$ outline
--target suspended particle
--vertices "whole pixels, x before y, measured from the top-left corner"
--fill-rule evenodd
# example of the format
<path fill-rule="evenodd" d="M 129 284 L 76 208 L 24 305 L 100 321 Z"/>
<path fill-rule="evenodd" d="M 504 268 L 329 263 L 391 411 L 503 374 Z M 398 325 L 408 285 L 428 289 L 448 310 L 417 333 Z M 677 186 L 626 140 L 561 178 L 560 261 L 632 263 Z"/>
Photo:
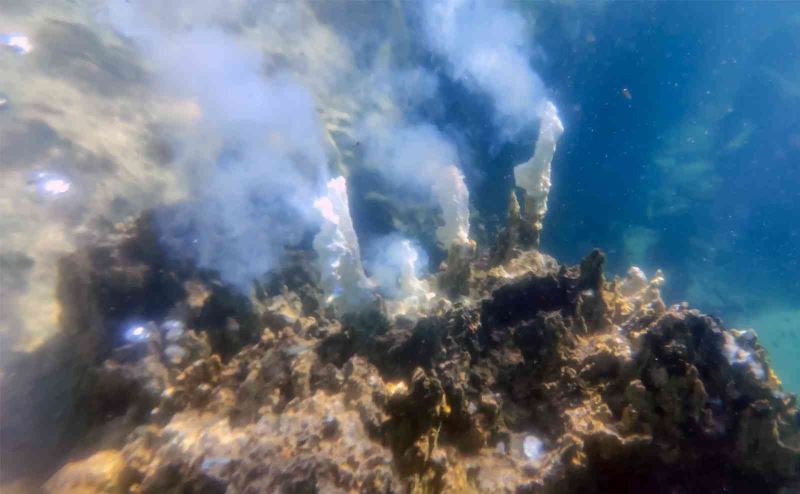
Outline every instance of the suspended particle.
<path fill-rule="evenodd" d="M 33 46 L 28 37 L 21 34 L 0 34 L 0 44 L 17 54 L 24 55 L 29 53 L 33 50 Z"/>
<path fill-rule="evenodd" d="M 48 172 L 37 172 L 31 181 L 40 195 L 53 197 L 60 196 L 70 191 L 72 184 L 67 178 L 60 175 Z"/>
<path fill-rule="evenodd" d="M 147 341 L 150 337 L 150 331 L 145 324 L 133 324 L 125 330 L 124 335 L 124 339 L 130 343 L 137 343 Z"/>
<path fill-rule="evenodd" d="M 523 450 L 526 457 L 530 460 L 536 461 L 542 454 L 543 452 L 543 444 L 541 440 L 535 436 L 529 435 L 524 438 L 523 445 Z"/>
<path fill-rule="evenodd" d="M 163 322 L 161 326 L 162 331 L 165 333 L 165 337 L 167 341 L 177 341 L 182 335 L 184 331 L 185 327 L 184 323 L 182 321 L 170 319 Z"/>

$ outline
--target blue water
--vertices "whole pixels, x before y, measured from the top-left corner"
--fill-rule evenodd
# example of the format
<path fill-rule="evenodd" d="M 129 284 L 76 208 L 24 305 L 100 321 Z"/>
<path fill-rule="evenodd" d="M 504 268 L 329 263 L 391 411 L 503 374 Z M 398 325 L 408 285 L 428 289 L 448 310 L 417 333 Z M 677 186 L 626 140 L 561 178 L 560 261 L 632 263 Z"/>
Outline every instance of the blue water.
<path fill-rule="evenodd" d="M 735 326 L 755 326 L 788 388 L 800 391 L 800 370 L 794 357 L 800 345 L 800 3 L 707 2 L 703 3 L 618 3 L 593 16 L 593 7 L 551 8 L 542 23 L 539 39 L 548 55 L 540 69 L 554 88 L 567 128 L 554 162 L 554 185 L 543 241 L 544 248 L 562 259 L 575 261 L 594 245 L 606 250 L 611 272 L 620 272 L 633 263 L 650 272 L 660 267 L 666 274 L 665 299 L 669 302 L 685 300 Z M 566 37 L 565 24 L 575 29 Z"/>

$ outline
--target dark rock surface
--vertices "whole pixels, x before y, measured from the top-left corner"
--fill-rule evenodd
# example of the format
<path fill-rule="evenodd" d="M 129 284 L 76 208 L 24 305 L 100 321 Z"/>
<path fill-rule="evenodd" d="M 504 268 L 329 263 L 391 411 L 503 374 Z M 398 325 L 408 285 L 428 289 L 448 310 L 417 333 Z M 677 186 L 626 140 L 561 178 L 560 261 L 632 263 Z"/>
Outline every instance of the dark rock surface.
<path fill-rule="evenodd" d="M 298 252 L 281 272 L 270 275 L 249 300 L 233 293 L 211 276 L 156 256 L 144 259 L 151 233 L 142 221 L 102 247 L 66 260 L 62 296 L 65 308 L 64 358 L 50 365 L 76 372 L 33 384 L 72 389 L 66 409 L 44 432 L 61 431 L 75 436 L 62 444 L 61 468 L 44 483 L 45 492 L 236 492 L 583 493 L 798 492 L 800 488 L 800 421 L 795 397 L 783 393 L 754 332 L 725 329 L 719 321 L 682 305 L 666 309 L 659 296 L 660 278 L 604 280 L 602 252 L 593 251 L 577 267 L 564 267 L 539 252 L 506 245 L 501 254 L 479 256 L 463 273 L 457 301 L 441 304 L 414 319 L 388 316 L 379 309 L 339 317 L 322 307 L 309 255 Z M 7 404 L 3 405 L 4 444 L 35 452 L 39 431 L 11 430 Z M 121 342 L 116 326 L 133 316 L 148 318 L 146 339 Z M 62 422 L 79 417 L 81 427 Z"/>

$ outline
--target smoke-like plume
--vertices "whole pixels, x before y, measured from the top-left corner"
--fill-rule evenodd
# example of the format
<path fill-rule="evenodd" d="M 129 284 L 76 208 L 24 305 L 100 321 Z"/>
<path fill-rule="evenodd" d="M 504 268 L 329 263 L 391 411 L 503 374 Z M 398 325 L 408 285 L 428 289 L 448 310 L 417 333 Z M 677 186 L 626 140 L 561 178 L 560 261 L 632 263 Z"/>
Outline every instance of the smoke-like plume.
<path fill-rule="evenodd" d="M 422 293 L 420 289 L 427 291 L 419 278 L 425 273 L 428 260 L 424 251 L 408 239 L 398 234 L 390 234 L 373 242 L 365 252 L 365 265 L 373 282 L 381 293 L 388 298 L 403 299 L 412 296 L 417 296 Z"/>
<path fill-rule="evenodd" d="M 535 121 L 544 97 L 544 86 L 540 78 L 530 65 L 529 56 L 531 35 L 522 16 L 498 2 L 475 0 L 442 0 L 426 2 L 423 11 L 423 22 L 425 38 L 431 51 L 443 58 L 452 77 L 465 83 L 471 90 L 484 93 L 491 98 L 495 111 L 495 123 L 505 137 L 512 137 Z"/>
<path fill-rule="evenodd" d="M 111 20 L 120 31 L 133 39 L 152 63 L 155 76 L 169 96 L 189 100 L 196 108 L 197 117 L 192 128 L 184 132 L 181 147 L 188 150 L 179 163 L 190 194 L 190 204 L 172 209 L 164 224 L 167 241 L 184 253 L 192 252 L 201 266 L 217 270 L 225 280 L 245 288 L 256 277 L 271 269 L 281 256 L 284 245 L 300 241 L 304 232 L 317 218 L 308 201 L 322 190 L 327 170 L 320 123 L 317 116 L 313 96 L 288 75 L 264 77 L 262 56 L 221 30 L 202 23 L 202 9 L 194 14 L 192 27 L 168 25 L 169 15 L 159 18 L 160 12 L 145 1 L 145 8 L 138 8 L 131 3 L 114 3 L 111 10 Z"/>
<path fill-rule="evenodd" d="M 195 102 L 198 112 L 195 130 L 182 133 L 182 163 L 192 200 L 189 205 L 172 209 L 164 224 L 171 244 L 184 252 L 192 252 L 202 266 L 218 270 L 226 280 L 244 287 L 254 278 L 273 267 L 280 258 L 284 244 L 299 242 L 304 232 L 315 227 L 319 217 L 309 205 L 309 199 L 323 195 L 327 158 L 323 142 L 327 137 L 336 149 L 336 135 L 351 135 L 350 126 L 365 151 L 363 159 L 396 186 L 428 190 L 443 213 L 444 224 L 436 233 L 443 248 L 469 239 L 469 198 L 455 146 L 434 126 L 414 116 L 412 108 L 436 89 L 425 76 L 424 90 L 408 89 L 402 79 L 410 70 L 395 65 L 377 49 L 362 67 L 347 61 L 367 53 L 352 33 L 335 31 L 354 28 L 332 23 L 333 30 L 320 29 L 305 4 L 260 9 L 256 22 L 282 32 L 286 26 L 325 34 L 339 52 L 352 51 L 340 66 L 325 65 L 325 81 L 344 81 L 348 84 L 321 86 L 291 62 L 284 63 L 285 75 L 264 60 L 264 45 L 249 45 L 231 29 L 255 3 L 243 1 L 223 10 L 211 2 L 190 3 L 179 1 L 163 6 L 147 0 L 136 4 L 118 2 L 111 11 L 112 22 L 143 49 L 161 83 L 174 95 Z M 496 125 L 505 137 L 511 137 L 534 122 L 543 92 L 542 83 L 528 63 L 527 33 L 522 16 L 497 4 L 448 0 L 423 5 L 419 26 L 426 44 L 445 64 L 451 77 L 463 81 L 470 89 L 487 94 L 494 103 Z M 334 154 L 339 167 L 360 166 L 346 155 Z M 384 81 L 387 92 L 370 89 L 370 80 Z M 318 118 L 314 102 L 322 97 L 324 125 Z M 297 83 L 299 79 L 312 85 L 313 95 Z M 347 115 L 331 123 L 330 115 Z M 336 112 L 338 106 L 348 109 L 346 113 Z M 277 75 L 265 76 L 264 68 Z"/>
<path fill-rule="evenodd" d="M 365 265 L 369 272 L 370 278 L 380 292 L 387 300 L 387 308 L 390 314 L 398 314 L 413 315 L 422 309 L 426 308 L 435 296 L 428 281 L 424 277 L 428 260 L 424 251 L 410 240 L 397 234 L 391 234 L 372 243 L 365 254 Z"/>
<path fill-rule="evenodd" d="M 469 238 L 469 194 L 462 174 L 457 166 L 458 156 L 455 148 L 438 129 L 429 124 L 408 125 L 404 124 L 394 125 L 381 117 L 374 115 L 366 120 L 365 130 L 362 131 L 366 141 L 367 161 L 376 163 L 381 173 L 395 183 L 408 187 L 427 189 L 431 192 L 442 212 L 444 225 L 437 230 L 437 239 L 446 250 L 453 242 L 466 242 Z"/>
<path fill-rule="evenodd" d="M 448 210 L 437 196 L 435 175 L 456 165 L 471 178 L 481 175 L 469 158 L 475 155 L 473 132 L 483 132 L 483 123 L 449 118 L 449 100 L 441 97 L 451 78 L 494 102 L 496 130 L 506 139 L 535 119 L 541 84 L 528 64 L 527 32 L 520 16 L 499 4 L 457 1 L 356 3 L 253 0 L 119 0 L 76 2 L 16 2 L 20 7 L 3 11 L 0 31 L 16 35 L 1 41 L 0 145 L 5 165 L 0 172 L 3 195 L 0 263 L 15 269 L 0 289 L 8 296 L 0 317 L 0 336 L 37 334 L 18 338 L 28 349 L 45 340 L 59 324 L 55 297 L 56 259 L 99 231 L 96 225 L 116 222 L 152 208 L 165 213 L 159 216 L 168 245 L 179 257 L 194 256 L 202 266 L 218 270 L 225 279 L 249 291 L 251 280 L 277 265 L 285 245 L 309 238 L 321 219 L 310 203 L 324 193 L 328 163 L 351 180 L 357 194 L 370 192 L 365 167 L 384 176 L 376 191 L 389 201 L 415 186 L 417 198 L 429 193 L 430 204 L 392 207 L 376 228 L 354 225 L 369 241 L 393 228 L 429 246 L 431 230 L 420 234 L 417 211 L 441 206 L 446 230 L 458 233 L 438 236 L 443 245 L 466 229 L 467 194 L 450 195 L 460 207 Z M 71 188 L 42 202 L 42 193 L 23 186 L 39 172 L 63 179 L 46 181 L 44 195 Z M 448 211 L 461 211 L 458 222 L 450 223 Z M 381 125 L 371 128 L 371 114 L 381 115 Z"/>

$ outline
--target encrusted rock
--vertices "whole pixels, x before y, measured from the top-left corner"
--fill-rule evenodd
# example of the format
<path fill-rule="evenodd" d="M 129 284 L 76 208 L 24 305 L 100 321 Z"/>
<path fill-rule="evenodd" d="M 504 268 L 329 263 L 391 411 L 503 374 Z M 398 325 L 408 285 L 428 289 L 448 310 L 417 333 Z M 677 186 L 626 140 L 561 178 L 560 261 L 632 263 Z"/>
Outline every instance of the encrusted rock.
<path fill-rule="evenodd" d="M 125 459 L 121 452 L 113 450 L 103 450 L 86 459 L 69 463 L 63 467 L 43 486 L 46 493 L 59 494 L 68 492 L 77 493 L 98 493 L 121 494 L 128 491 L 128 487 L 124 473 Z"/>
<path fill-rule="evenodd" d="M 469 282 L 471 275 L 471 268 L 476 252 L 476 243 L 470 240 L 466 242 L 454 242 L 449 249 L 444 271 L 440 273 L 438 283 L 440 289 L 451 298 L 469 294 Z"/>
<path fill-rule="evenodd" d="M 594 250 L 575 267 L 559 266 L 551 257 L 512 243 L 495 251 L 496 257 L 463 255 L 438 280 L 457 300 L 431 306 L 414 318 L 388 318 L 380 306 L 339 316 L 314 304 L 319 292 L 311 273 L 298 267 L 275 275 L 248 301 L 230 295 L 224 286 L 188 271 L 185 277 L 173 273 L 184 294 L 152 323 L 141 323 L 148 337 L 117 345 L 103 339 L 109 351 L 86 362 L 91 412 L 82 446 L 44 487 L 52 492 L 394 492 L 425 493 L 468 492 L 526 493 L 643 492 L 794 492 L 800 485 L 800 418 L 795 397 L 784 393 L 754 332 L 726 329 L 715 319 L 681 305 L 666 309 L 660 297 L 661 273 L 649 280 L 638 270 L 607 283 L 603 273 L 604 255 Z M 108 321 L 107 313 L 83 312 L 84 321 Z M 123 262 L 116 254 L 107 262 Z"/>

